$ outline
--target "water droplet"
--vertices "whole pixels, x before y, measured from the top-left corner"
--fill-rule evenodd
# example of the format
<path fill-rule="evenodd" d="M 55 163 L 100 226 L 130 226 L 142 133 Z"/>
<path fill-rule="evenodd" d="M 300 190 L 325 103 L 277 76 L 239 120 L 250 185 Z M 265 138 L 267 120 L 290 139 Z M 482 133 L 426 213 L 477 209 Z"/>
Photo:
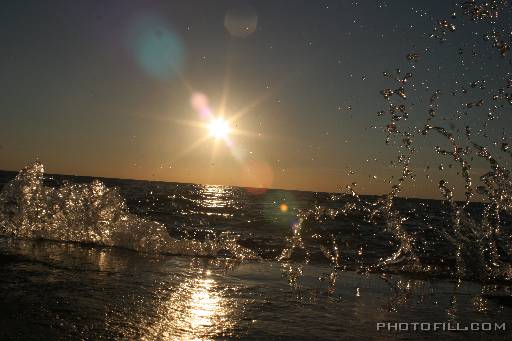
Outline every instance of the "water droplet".
<path fill-rule="evenodd" d="M 419 57 L 419 54 L 418 53 L 414 53 L 410 52 L 412 53 L 408 53 L 406 57 L 407 59 L 408 60 L 414 62 L 418 61 Z"/>

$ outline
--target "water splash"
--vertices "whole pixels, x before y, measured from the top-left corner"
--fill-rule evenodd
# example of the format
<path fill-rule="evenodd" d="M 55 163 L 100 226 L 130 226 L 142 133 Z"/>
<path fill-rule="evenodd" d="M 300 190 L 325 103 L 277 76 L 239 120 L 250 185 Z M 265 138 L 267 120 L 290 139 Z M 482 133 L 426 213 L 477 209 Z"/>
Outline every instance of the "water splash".
<path fill-rule="evenodd" d="M 22 169 L 14 179 L 4 186 L 0 194 L 0 235 L 19 238 L 38 239 L 95 244 L 96 245 L 121 247 L 141 252 L 201 256 L 227 255 L 239 259 L 258 258 L 254 252 L 239 245 L 233 236 L 225 235 L 207 235 L 204 241 L 189 239 L 178 239 L 170 237 L 166 226 L 157 222 L 142 218 L 128 212 L 125 201 L 116 188 L 109 188 L 97 179 L 89 184 L 80 184 L 65 182 L 59 187 L 51 187 L 44 184 L 44 166 L 37 162 Z"/>
<path fill-rule="evenodd" d="M 411 82 L 424 59 L 428 59 L 429 48 L 421 59 L 416 51 L 405 54 L 411 70 L 403 72 L 398 68 L 393 72 L 383 72 L 384 77 L 395 83 L 379 91 L 389 108 L 378 111 L 377 116 L 387 120 L 383 125 L 386 144 L 397 148 L 398 158 L 401 173 L 387 194 L 376 198 L 363 197 L 355 191 L 355 185 L 347 186 L 344 198 L 337 208 L 316 207 L 300 214 L 300 228 L 308 224 L 322 225 L 323 219 L 343 216 L 372 225 L 378 230 L 388 231 L 397 243 L 395 251 L 373 263 L 367 261 L 359 268 L 371 271 L 405 271 L 483 281 L 512 281 L 512 232 L 510 228 L 510 218 L 512 211 L 512 178 L 507 165 L 511 154 L 508 139 L 503 136 L 500 140 L 490 141 L 487 146 L 481 142 L 482 138 L 490 140 L 489 134 L 484 130 L 488 127 L 488 121 L 501 119 L 500 111 L 504 111 L 506 106 L 512 104 L 511 95 L 505 90 L 512 86 L 508 74 L 504 75 L 505 85 L 495 88 L 484 79 L 470 81 L 468 88 L 431 91 L 429 86 L 424 87 L 431 93 L 425 117 L 419 117 L 425 122 L 419 127 L 407 122 L 412 112 L 418 112 L 415 101 L 410 97 L 418 96 L 417 88 Z M 432 159 L 441 159 L 438 169 L 443 170 L 446 163 L 450 171 L 456 171 L 463 184 L 464 200 L 458 201 L 454 193 L 461 191 L 444 179 L 437 182 L 442 201 L 442 211 L 449 219 L 435 229 L 436 238 L 424 241 L 418 237 L 414 227 L 415 209 L 405 211 L 396 204 L 407 182 L 416 182 L 415 161 L 419 139 L 423 141 L 447 141 L 448 148 L 436 145 Z M 511 14 L 509 1 L 472 1 L 463 2 L 451 15 L 451 19 L 435 20 L 432 37 L 441 42 L 447 41 L 459 25 L 464 27 L 464 18 L 481 25 L 484 39 L 490 41 L 503 57 L 508 53 L 510 44 L 507 40 L 510 30 L 507 23 L 499 23 L 498 19 Z M 474 100 L 461 99 L 461 107 L 474 112 L 487 112 L 487 122 L 483 122 L 481 127 L 472 127 L 470 121 L 460 134 L 440 101 L 451 93 L 451 102 L 459 94 L 465 95 L 484 90 L 490 95 L 489 100 L 483 92 L 476 94 Z M 325 257 L 337 272 L 344 256 L 338 245 L 336 236 L 316 234 L 312 236 Z M 437 266 L 426 262 L 420 255 L 425 252 L 425 245 L 432 249 L 449 246 L 448 254 L 436 253 L 428 255 L 438 258 Z M 428 226 L 433 229 L 436 221 L 443 220 L 440 216 L 431 215 L 424 218 Z M 468 115 L 457 110 L 453 115 L 457 121 Z M 302 238 L 294 244 L 292 239 L 291 244 L 304 248 Z M 443 122 L 450 121 L 450 127 L 444 127 Z M 479 57 L 478 53 L 473 49 L 473 58 Z M 344 249 L 344 254 L 355 250 Z M 290 248 L 285 248 L 284 254 L 288 254 Z M 424 83 L 419 79 L 417 86 Z M 459 48 L 459 55 L 464 53 Z M 362 255 L 366 250 L 360 249 Z"/>
<path fill-rule="evenodd" d="M 309 262 L 309 253 L 306 248 L 303 241 L 302 236 L 302 230 L 304 223 L 307 218 L 308 211 L 301 211 L 298 215 L 298 221 L 292 224 L 292 233 L 291 237 L 287 238 L 286 242 L 287 246 L 283 250 L 281 254 L 278 258 L 278 261 L 301 260 L 299 261 Z"/>

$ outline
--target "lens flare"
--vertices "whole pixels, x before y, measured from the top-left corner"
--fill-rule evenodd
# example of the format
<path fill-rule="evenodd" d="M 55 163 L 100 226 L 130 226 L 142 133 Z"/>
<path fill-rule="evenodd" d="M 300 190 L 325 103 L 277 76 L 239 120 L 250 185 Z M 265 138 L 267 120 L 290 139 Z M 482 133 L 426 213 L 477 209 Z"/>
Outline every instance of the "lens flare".
<path fill-rule="evenodd" d="M 253 9 L 247 6 L 248 7 L 240 7 L 231 9 L 226 13 L 225 18 L 224 24 L 226 29 L 231 36 L 239 38 L 246 38 L 252 34 L 257 30 L 258 18 L 257 14 Z"/>
<path fill-rule="evenodd" d="M 202 119 L 209 119 L 211 116 L 211 109 L 210 109 L 208 97 L 204 94 L 200 92 L 193 93 L 190 99 L 190 103 L 192 107 L 198 114 Z"/>
<path fill-rule="evenodd" d="M 231 129 L 230 128 L 228 122 L 221 118 L 216 118 L 218 119 L 214 119 L 209 123 L 208 128 L 210 135 L 216 139 L 226 139 Z"/>
<path fill-rule="evenodd" d="M 128 42 L 134 58 L 137 63 L 146 74 L 156 79 L 164 81 L 171 79 L 178 75 L 185 63 L 185 48 L 178 34 L 170 27 L 165 19 L 157 14 L 150 13 L 137 17 L 129 31 Z"/>

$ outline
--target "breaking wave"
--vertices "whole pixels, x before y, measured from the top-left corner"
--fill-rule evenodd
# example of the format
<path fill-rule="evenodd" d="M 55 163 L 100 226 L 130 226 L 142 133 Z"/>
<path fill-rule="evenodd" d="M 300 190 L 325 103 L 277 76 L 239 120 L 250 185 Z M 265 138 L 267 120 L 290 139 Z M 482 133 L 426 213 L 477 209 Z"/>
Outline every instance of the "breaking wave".
<path fill-rule="evenodd" d="M 4 186 L 0 194 L 0 234 L 17 238 L 38 239 L 95 244 L 101 246 L 112 246 L 125 248 L 141 252 L 198 256 L 216 256 L 220 255 L 243 259 L 257 258 L 254 252 L 237 244 L 236 237 L 224 235 L 209 236 L 203 241 L 188 239 L 178 239 L 170 237 L 167 227 L 160 223 L 142 218 L 129 212 L 124 199 L 116 188 L 109 188 L 103 182 L 96 180 L 89 184 L 78 184 L 66 181 L 60 187 L 54 188 L 44 184 L 44 166 L 38 162 L 22 169 L 14 179 Z"/>

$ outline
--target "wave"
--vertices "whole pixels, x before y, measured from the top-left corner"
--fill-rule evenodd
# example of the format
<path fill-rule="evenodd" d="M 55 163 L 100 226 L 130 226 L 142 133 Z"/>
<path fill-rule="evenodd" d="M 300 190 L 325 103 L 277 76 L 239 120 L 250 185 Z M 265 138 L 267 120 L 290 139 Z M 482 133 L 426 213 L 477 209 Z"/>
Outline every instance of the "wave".
<path fill-rule="evenodd" d="M 238 244 L 235 236 L 225 235 L 207 235 L 204 241 L 172 238 L 169 234 L 168 227 L 160 223 L 129 213 L 126 203 L 117 188 L 110 188 L 98 179 L 89 184 L 78 184 L 66 181 L 59 187 L 51 187 L 44 184 L 44 165 L 37 162 L 22 169 L 15 178 L 5 185 L 0 193 L 0 235 L 22 238 L 85 243 L 106 246 L 120 247 L 146 253 L 174 254 L 196 256 L 227 256 L 239 259 L 258 259 L 255 252 Z"/>

